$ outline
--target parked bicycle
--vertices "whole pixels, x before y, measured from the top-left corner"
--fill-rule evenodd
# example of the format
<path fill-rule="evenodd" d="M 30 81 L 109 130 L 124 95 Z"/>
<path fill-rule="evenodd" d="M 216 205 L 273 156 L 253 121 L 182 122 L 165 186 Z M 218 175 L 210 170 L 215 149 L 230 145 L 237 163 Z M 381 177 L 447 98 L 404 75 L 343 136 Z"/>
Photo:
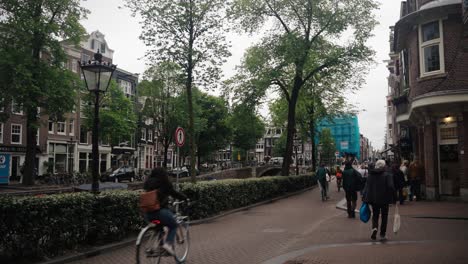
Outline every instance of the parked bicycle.
<path fill-rule="evenodd" d="M 167 260 L 172 256 L 162 247 L 169 228 L 163 226 L 159 220 L 153 220 L 145 227 L 139 233 L 136 243 L 136 260 L 137 264 L 150 263 L 154 263 L 159 264 L 163 262 L 169 263 L 173 261 Z M 182 216 L 179 212 L 179 205 L 183 204 L 186 201 L 176 201 L 171 204 L 175 209 L 175 215 L 177 226 L 176 239 L 174 245 L 174 255 L 175 263 L 180 264 L 185 263 L 188 255 L 190 243 L 189 236 L 189 231 L 188 216 Z M 190 207 L 190 204 L 186 205 Z"/>

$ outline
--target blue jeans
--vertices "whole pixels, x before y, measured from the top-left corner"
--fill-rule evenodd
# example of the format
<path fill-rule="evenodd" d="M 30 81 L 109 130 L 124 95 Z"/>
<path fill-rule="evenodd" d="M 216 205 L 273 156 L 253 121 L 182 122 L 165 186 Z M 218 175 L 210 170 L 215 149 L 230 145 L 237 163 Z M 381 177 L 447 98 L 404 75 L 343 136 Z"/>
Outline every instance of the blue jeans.
<path fill-rule="evenodd" d="M 174 242 L 176 234 L 177 227 L 177 223 L 171 210 L 170 210 L 166 208 L 161 208 L 160 210 L 147 213 L 146 217 L 151 221 L 152 220 L 157 220 L 161 221 L 161 224 L 168 227 L 169 231 L 167 235 L 166 242 L 172 245 L 174 244 Z"/>

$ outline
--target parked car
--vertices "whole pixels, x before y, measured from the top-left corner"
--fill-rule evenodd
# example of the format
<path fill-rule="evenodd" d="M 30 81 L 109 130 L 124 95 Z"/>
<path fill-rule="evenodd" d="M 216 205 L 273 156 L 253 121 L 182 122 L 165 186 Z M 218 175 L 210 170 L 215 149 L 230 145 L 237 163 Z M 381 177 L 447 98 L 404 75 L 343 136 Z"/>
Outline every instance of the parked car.
<path fill-rule="evenodd" d="M 124 166 L 119 168 L 110 174 L 108 178 L 108 181 L 119 182 L 123 180 L 127 180 L 131 182 L 133 182 L 135 179 L 135 171 L 133 167 L 128 166 Z"/>
<path fill-rule="evenodd" d="M 176 177 L 177 177 L 177 174 L 179 174 L 179 178 L 188 177 L 190 176 L 190 173 L 186 167 L 181 167 L 183 168 L 177 168 L 168 172 L 169 176 Z"/>
<path fill-rule="evenodd" d="M 282 157 L 272 157 L 269 162 L 271 164 L 278 165 L 282 165 L 284 158 Z"/>

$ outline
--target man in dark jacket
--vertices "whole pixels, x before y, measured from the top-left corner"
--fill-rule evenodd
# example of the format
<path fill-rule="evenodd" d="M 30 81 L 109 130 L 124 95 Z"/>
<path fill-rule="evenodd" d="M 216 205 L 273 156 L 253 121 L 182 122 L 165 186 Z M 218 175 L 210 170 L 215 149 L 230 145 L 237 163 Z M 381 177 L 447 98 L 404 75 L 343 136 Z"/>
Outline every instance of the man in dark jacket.
<path fill-rule="evenodd" d="M 363 181 L 362 177 L 359 172 L 352 167 L 352 163 L 348 161 L 345 163 L 345 167 L 343 173 L 343 189 L 345 190 L 347 205 L 348 218 L 355 218 L 355 213 L 357 197 L 357 193 L 361 188 L 361 184 Z"/>
<path fill-rule="evenodd" d="M 372 232 L 371 239 L 375 241 L 378 230 L 379 215 L 381 214 L 382 216 L 380 231 L 380 238 L 385 241 L 386 237 L 386 231 L 388 219 L 389 203 L 395 203 L 395 190 L 393 176 L 390 170 L 386 169 L 384 160 L 378 160 L 375 165 L 375 169 L 370 170 L 364 191 L 363 201 L 369 203 L 372 208 Z"/>
<path fill-rule="evenodd" d="M 316 173 L 316 177 L 317 181 L 320 186 L 321 191 L 322 201 L 325 201 L 327 198 L 327 181 L 326 177 L 327 173 L 327 169 L 326 169 L 324 164 L 320 164 L 320 165 Z"/>

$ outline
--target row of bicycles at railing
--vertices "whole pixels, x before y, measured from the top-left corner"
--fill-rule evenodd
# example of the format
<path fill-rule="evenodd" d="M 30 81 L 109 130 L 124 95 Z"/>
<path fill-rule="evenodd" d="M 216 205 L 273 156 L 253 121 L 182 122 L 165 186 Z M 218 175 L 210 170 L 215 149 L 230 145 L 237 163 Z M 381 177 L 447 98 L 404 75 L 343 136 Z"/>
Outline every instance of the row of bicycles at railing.
<path fill-rule="evenodd" d="M 39 184 L 58 185 L 79 185 L 83 184 L 90 183 L 92 182 L 92 178 L 90 174 L 86 173 L 75 172 L 73 173 L 57 173 L 45 174 L 37 176 L 36 179 Z"/>

